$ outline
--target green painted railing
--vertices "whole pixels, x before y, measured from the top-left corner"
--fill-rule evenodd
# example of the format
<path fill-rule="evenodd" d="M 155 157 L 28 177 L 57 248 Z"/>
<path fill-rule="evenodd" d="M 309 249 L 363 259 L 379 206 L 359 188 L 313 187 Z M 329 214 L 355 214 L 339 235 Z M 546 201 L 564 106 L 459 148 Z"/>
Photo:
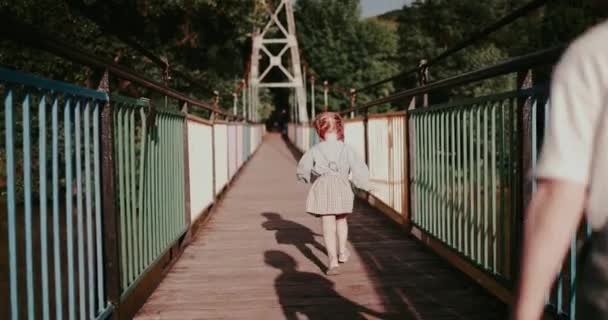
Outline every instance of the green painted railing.
<path fill-rule="evenodd" d="M 100 110 L 108 101 L 107 95 L 99 92 L 15 72 L 0 68 L 0 79 L 4 106 L 2 114 L 4 147 L 2 153 L 6 175 L 6 186 L 2 196 L 1 220 L 3 232 L 1 251 L 3 261 L 8 261 L 8 271 L 1 273 L 8 275 L 8 287 L 0 289 L 2 318 L 9 319 L 66 319 L 103 318 L 110 311 L 104 281 L 104 262 L 102 230 L 103 213 L 101 208 L 100 137 Z"/>
<path fill-rule="evenodd" d="M 516 242 L 521 224 L 521 208 L 520 190 L 522 170 L 520 164 L 521 144 L 520 140 L 521 132 L 518 122 L 522 107 L 519 102 L 523 99 L 532 104 L 543 103 L 546 99 L 546 91 L 536 90 L 525 90 L 467 100 L 410 111 L 408 115 L 413 134 L 410 138 L 413 156 L 410 166 L 413 170 L 411 183 L 412 219 L 415 224 L 467 258 L 480 268 L 505 280 L 512 280 L 517 265 L 512 264 L 516 258 Z"/>
<path fill-rule="evenodd" d="M 146 99 L 135 99 L 117 96 L 0 68 L 0 91 L 3 103 L 0 121 L 2 125 L 0 219 L 1 226 L 0 259 L 9 263 L 0 265 L 0 274 L 7 275 L 7 281 L 0 281 L 0 319 L 104 319 L 110 317 L 131 317 L 158 281 L 155 275 L 176 258 L 175 252 L 183 249 L 183 239 L 191 226 L 190 179 L 200 177 L 187 168 L 200 164 L 189 162 L 188 141 L 206 138 L 187 130 L 186 110 L 157 108 Z M 261 142 L 263 131 L 259 124 L 224 122 L 220 124 L 192 117 L 212 129 L 204 132 L 211 144 L 203 147 L 212 154 L 209 158 L 222 157 L 234 160 L 233 176 Z M 215 141 L 211 132 L 221 126 L 241 129 L 243 133 Z M 210 186 L 220 172 L 228 173 L 227 163 L 208 164 L 213 172 L 208 177 Z M 216 201 L 220 190 L 197 188 L 196 192 L 209 192 L 204 196 Z"/>
<path fill-rule="evenodd" d="M 123 294 L 129 289 L 154 261 L 186 231 L 185 210 L 185 200 L 184 153 L 183 136 L 185 121 L 184 113 L 157 108 L 154 119 L 150 117 L 150 106 L 144 101 L 116 96 L 111 96 L 114 132 L 114 158 L 117 175 L 117 197 L 120 224 L 121 286 Z"/>
<path fill-rule="evenodd" d="M 548 89 L 543 87 L 475 98 L 408 111 L 408 116 L 412 129 L 410 139 L 413 156 L 410 160 L 411 180 L 412 222 L 475 265 L 509 286 L 513 286 L 519 266 L 519 248 L 522 235 L 524 204 L 522 186 L 527 174 L 533 175 L 539 149 L 549 113 Z M 572 238 L 570 251 L 551 293 L 547 293 L 547 303 L 550 310 L 559 316 L 569 319 L 575 319 L 577 249 L 590 233 L 589 226 L 583 225 L 579 234 Z M 536 182 L 532 179 L 530 192 L 535 190 Z M 528 161 L 529 172 L 525 172 L 524 161 Z M 523 158 L 525 148 L 531 157 Z"/>

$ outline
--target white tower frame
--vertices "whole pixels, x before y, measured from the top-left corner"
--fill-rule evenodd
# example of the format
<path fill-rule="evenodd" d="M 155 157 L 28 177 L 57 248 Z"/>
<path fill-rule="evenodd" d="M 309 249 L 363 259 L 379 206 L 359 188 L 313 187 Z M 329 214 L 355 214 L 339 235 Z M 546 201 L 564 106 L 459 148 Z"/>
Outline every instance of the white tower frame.
<path fill-rule="evenodd" d="M 306 95 L 300 60 L 299 49 L 296 35 L 295 24 L 295 20 L 293 12 L 293 5 L 291 0 L 282 0 L 274 11 L 270 13 L 270 19 L 262 31 L 257 30 L 253 35 L 253 49 L 251 63 L 250 84 L 252 91 L 253 99 L 251 99 L 253 115 L 257 113 L 258 93 L 259 88 L 267 87 L 270 88 L 294 88 L 295 92 L 297 112 L 297 119 L 302 123 L 308 123 L 308 116 L 306 108 Z M 282 72 L 285 77 L 283 81 L 277 82 L 265 82 L 264 79 L 273 68 L 277 68 Z M 283 47 L 277 55 L 273 54 L 266 46 L 266 44 L 283 44 Z M 260 61 L 262 52 L 269 58 L 269 65 L 260 73 Z M 291 65 L 287 66 L 283 65 L 283 55 L 289 51 Z M 276 35 L 271 37 L 268 32 L 272 26 L 276 26 L 280 32 Z M 285 13 L 287 24 L 287 29 L 279 19 L 280 13 Z"/>

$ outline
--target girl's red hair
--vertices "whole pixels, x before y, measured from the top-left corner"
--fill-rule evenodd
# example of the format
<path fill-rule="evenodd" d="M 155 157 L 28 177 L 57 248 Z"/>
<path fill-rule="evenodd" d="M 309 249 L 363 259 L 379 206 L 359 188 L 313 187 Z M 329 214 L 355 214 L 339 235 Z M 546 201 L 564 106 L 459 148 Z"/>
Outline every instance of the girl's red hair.
<path fill-rule="evenodd" d="M 325 140 L 325 135 L 329 132 L 335 132 L 339 140 L 344 141 L 344 133 L 343 122 L 342 118 L 338 113 L 332 112 L 324 112 L 318 115 L 317 115 L 314 122 L 314 126 L 317 132 L 321 139 Z"/>

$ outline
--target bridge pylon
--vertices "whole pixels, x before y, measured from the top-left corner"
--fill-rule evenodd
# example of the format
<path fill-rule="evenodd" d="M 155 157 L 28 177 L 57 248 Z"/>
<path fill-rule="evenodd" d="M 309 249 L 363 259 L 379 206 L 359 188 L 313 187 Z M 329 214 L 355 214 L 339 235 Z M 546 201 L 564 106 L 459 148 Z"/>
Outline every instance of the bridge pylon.
<path fill-rule="evenodd" d="M 269 10 L 270 18 L 268 22 L 262 30 L 255 30 L 252 37 L 253 43 L 252 49 L 251 70 L 249 77 L 253 98 L 251 102 L 253 110 L 257 110 L 259 88 L 294 88 L 297 108 L 296 115 L 298 121 L 302 123 L 308 123 L 308 115 L 306 107 L 306 95 L 296 32 L 292 0 L 281 0 L 279 4 L 273 11 Z M 269 82 L 265 79 L 273 69 L 279 70 L 282 75 L 282 80 Z M 260 71 L 260 61 L 264 56 L 268 58 L 268 64 Z M 289 59 L 283 58 L 289 51 Z M 287 64 L 284 60 L 288 60 Z"/>

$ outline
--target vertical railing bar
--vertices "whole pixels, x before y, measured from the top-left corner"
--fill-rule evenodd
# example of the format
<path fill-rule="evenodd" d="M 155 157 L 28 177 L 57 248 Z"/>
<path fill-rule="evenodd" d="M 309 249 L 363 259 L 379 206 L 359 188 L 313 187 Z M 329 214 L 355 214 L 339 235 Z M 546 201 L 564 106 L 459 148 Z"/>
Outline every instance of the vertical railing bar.
<path fill-rule="evenodd" d="M 420 217 L 421 213 L 420 206 L 420 186 L 421 180 L 420 161 L 422 160 L 420 154 L 420 138 L 421 134 L 420 125 L 420 118 L 416 115 L 411 115 L 412 120 L 414 128 L 413 127 L 414 141 L 413 146 L 414 156 L 417 161 L 414 162 L 414 175 L 415 179 L 414 188 L 414 196 L 410 198 L 412 199 L 415 210 L 412 216 L 414 223 L 420 224 Z"/>
<path fill-rule="evenodd" d="M 156 210 L 155 205 L 155 198 L 154 194 L 155 188 L 155 178 L 154 174 L 156 166 L 155 159 L 155 142 L 154 138 L 156 133 L 156 118 L 153 119 L 154 123 L 149 123 L 149 130 L 147 139 L 148 141 L 148 157 L 149 163 L 147 171 L 149 181 L 146 185 L 147 189 L 147 221 L 148 255 L 148 263 L 152 262 L 155 256 L 155 234 L 154 230 L 155 214 Z M 149 112 L 154 112 L 149 109 Z M 147 108 L 150 108 L 149 104 Z"/>
<path fill-rule="evenodd" d="M 429 163 L 428 150 L 428 115 L 424 113 L 421 117 L 421 121 L 422 133 L 421 137 L 422 141 L 421 146 L 421 153 L 424 158 L 422 170 L 423 179 L 421 196 L 422 195 L 421 209 L 423 213 L 422 220 L 422 225 L 425 230 L 429 231 L 428 224 L 428 212 L 429 208 L 428 199 L 428 188 L 429 174 L 428 167 Z"/>
<path fill-rule="evenodd" d="M 179 137 L 176 132 L 179 128 L 179 124 L 177 116 L 171 116 L 171 152 L 172 150 L 171 159 L 171 184 L 177 191 L 177 193 L 173 194 L 173 206 L 172 210 L 173 214 L 173 229 L 171 233 L 171 239 L 175 239 L 181 226 L 180 220 L 183 220 L 184 216 L 184 212 L 181 207 L 183 201 L 179 201 L 179 194 L 183 195 L 180 189 L 178 181 L 179 167 L 179 162 L 184 162 L 179 152 Z M 241 158 L 242 156 L 242 150 L 241 152 Z"/>
<path fill-rule="evenodd" d="M 98 312 L 101 312 L 105 308 L 104 295 L 104 266 L 102 244 L 102 211 L 101 192 L 100 155 L 99 137 L 100 139 L 99 122 L 99 110 L 100 106 L 99 102 L 96 101 L 93 112 L 93 150 L 94 178 L 95 184 L 94 188 L 95 204 L 95 224 L 96 228 L 95 232 L 96 238 L 96 249 L 97 275 L 97 307 Z"/>
<path fill-rule="evenodd" d="M 490 197 L 492 196 L 492 192 L 490 192 L 489 183 L 488 161 L 489 153 L 489 145 L 490 141 L 488 135 L 489 135 L 488 120 L 488 109 L 491 108 L 491 102 L 484 105 L 483 124 L 484 124 L 483 141 L 484 145 L 483 160 L 483 172 L 484 170 L 483 179 L 484 194 L 483 201 L 484 199 L 483 230 L 483 249 L 484 267 L 487 271 L 489 267 L 489 243 L 488 245 L 489 237 L 489 207 Z"/>
<path fill-rule="evenodd" d="M 456 215 L 456 231 L 457 235 L 455 240 L 457 244 L 458 248 L 458 252 L 464 252 L 464 246 L 462 242 L 462 223 L 463 219 L 462 204 L 462 180 L 461 176 L 462 172 L 461 164 L 462 150 L 460 149 L 460 145 L 462 138 L 461 126 L 461 122 L 462 112 L 458 110 L 454 111 L 456 119 L 456 132 L 454 136 L 456 140 L 456 152 L 454 156 L 455 158 L 454 160 L 456 164 L 455 174 L 456 180 L 454 187 L 456 188 L 456 199 L 455 203 Z"/>
<path fill-rule="evenodd" d="M 497 103 L 493 101 L 491 112 L 491 130 L 490 134 L 491 148 L 491 173 L 492 177 L 491 184 L 491 189 L 490 193 L 492 205 L 491 204 L 492 211 L 491 215 L 492 219 L 491 223 L 492 225 L 491 241 L 492 245 L 492 271 L 497 274 L 499 270 L 497 264 L 497 246 L 496 242 L 497 224 L 497 211 L 496 204 L 497 206 L 496 195 L 497 188 L 496 169 L 496 151 L 497 153 L 496 144 L 497 139 L 496 134 L 496 121 Z"/>
<path fill-rule="evenodd" d="M 90 317 L 95 317 L 95 281 L 94 277 L 95 273 L 95 264 L 93 258 L 94 249 L 93 246 L 93 228 L 92 224 L 93 220 L 92 209 L 91 180 L 91 159 L 90 155 L 91 151 L 90 147 L 91 143 L 90 131 L 91 129 L 90 116 L 91 103 L 94 101 L 87 101 L 84 110 L 84 134 L 85 166 L 85 193 L 87 229 L 87 243 L 88 273 L 89 309 Z"/>
<path fill-rule="evenodd" d="M 178 202 L 179 206 L 177 223 L 178 222 L 176 233 L 181 232 L 188 223 L 186 219 L 189 215 L 189 211 L 186 207 L 186 195 L 189 195 L 190 190 L 186 189 L 186 172 L 188 172 L 185 167 L 185 161 L 188 161 L 186 152 L 185 151 L 184 130 L 187 130 L 186 119 L 180 116 L 176 120 L 177 125 L 175 131 L 175 138 L 177 142 L 176 146 L 177 150 L 176 155 L 177 160 L 176 167 L 177 165 L 176 182 L 179 191 L 178 194 Z M 249 141 L 248 126 L 244 123 L 243 128 L 244 132 L 247 132 L 247 136 Z M 247 160 L 247 154 L 244 154 L 243 161 Z M 249 146 L 249 142 L 245 145 Z"/>
<path fill-rule="evenodd" d="M 128 200 L 126 205 L 128 209 L 127 220 L 128 248 L 129 252 L 129 286 L 131 286 L 137 278 L 138 273 L 137 266 L 137 250 L 136 239 L 137 235 L 136 224 L 136 219 L 135 204 L 136 206 L 135 191 L 136 187 L 133 176 L 135 173 L 136 169 L 134 165 L 134 130 L 134 118 L 133 118 L 135 106 L 129 103 L 127 111 L 127 116 L 125 119 L 127 126 L 125 133 L 125 140 L 126 146 L 125 150 L 126 158 L 126 162 L 125 167 L 127 168 L 126 172 L 127 198 Z"/>
<path fill-rule="evenodd" d="M 171 182 L 172 187 L 179 192 L 172 195 L 173 206 L 171 212 L 173 213 L 172 224 L 173 227 L 172 232 L 172 240 L 176 237 L 179 229 L 181 225 L 179 220 L 183 220 L 184 215 L 184 211 L 181 210 L 181 203 L 184 201 L 179 201 L 179 194 L 184 195 L 180 191 L 177 177 L 178 179 L 179 170 L 178 166 L 181 159 L 178 146 L 179 140 L 177 134 L 178 124 L 176 116 L 171 116 L 171 137 L 170 144 L 172 153 L 171 154 Z"/>
<path fill-rule="evenodd" d="M 456 192 L 457 194 L 456 180 L 456 111 L 452 111 L 449 113 L 450 117 L 450 129 L 451 133 L 449 162 L 450 168 L 450 198 L 448 203 L 450 207 L 450 245 L 458 251 L 460 251 L 460 246 L 456 240 L 458 217 L 457 219 L 456 202 Z"/>
<path fill-rule="evenodd" d="M 453 248 L 452 237 L 452 227 L 453 223 L 452 219 L 451 194 L 452 189 L 451 182 L 451 167 L 450 163 L 451 157 L 451 138 L 449 134 L 451 131 L 451 117 L 450 112 L 444 112 L 444 121 L 445 127 L 444 131 L 445 135 L 444 142 L 444 175 L 445 187 L 444 206 L 446 213 L 446 242 L 449 246 Z"/>
<path fill-rule="evenodd" d="M 73 219 L 72 176 L 71 133 L 71 118 L 70 114 L 72 101 L 68 99 L 65 104 L 64 119 L 65 158 L 66 174 L 65 184 L 66 206 L 66 224 L 67 253 L 68 275 L 68 309 L 69 319 L 73 320 L 76 318 L 75 309 L 76 304 L 75 297 L 74 260 L 73 241 Z"/>
<path fill-rule="evenodd" d="M 433 134 L 434 122 L 434 118 L 432 114 L 428 114 L 428 140 L 429 166 L 429 175 L 428 194 L 428 198 L 427 200 L 429 204 L 428 207 L 428 226 L 427 231 L 434 235 L 434 221 L 433 217 L 434 209 L 433 205 L 435 196 L 434 195 L 435 190 L 433 188 L 435 187 L 434 183 L 435 173 L 434 169 L 435 167 L 435 154 L 433 151 L 435 147 L 434 135 Z"/>
<path fill-rule="evenodd" d="M 154 142 L 153 137 L 155 136 L 156 128 L 156 123 L 151 123 L 150 131 L 147 138 L 148 142 L 148 151 L 149 165 L 147 170 L 149 183 L 147 183 L 147 217 L 148 251 L 148 263 L 152 262 L 155 256 L 154 247 L 155 242 L 154 219 L 156 210 L 154 206 L 155 202 L 154 203 L 155 178 L 153 174 L 156 167 L 154 155 Z"/>
<path fill-rule="evenodd" d="M 418 167 L 415 162 L 413 162 L 410 170 L 411 170 L 410 176 L 412 176 L 411 188 L 407 188 L 410 194 L 410 199 L 414 203 L 410 202 L 410 208 L 413 208 L 409 213 L 411 219 L 413 223 L 417 223 L 418 215 L 421 213 L 418 210 L 418 199 L 416 198 L 418 195 Z M 418 149 L 416 149 L 418 146 L 418 133 L 415 131 L 418 127 L 417 122 L 418 118 L 414 115 L 406 114 L 406 121 L 410 121 L 411 124 L 410 131 L 411 132 L 410 137 L 413 141 L 410 145 L 410 150 L 406 151 L 413 153 L 408 156 L 413 157 L 416 159 L 420 159 L 418 156 Z M 409 184 L 409 179 L 405 181 Z"/>
<path fill-rule="evenodd" d="M 156 141 L 154 145 L 155 153 L 154 151 L 155 164 L 153 173 L 155 177 L 155 193 L 154 197 L 155 201 L 155 218 L 154 225 L 155 247 L 154 257 L 156 257 L 160 254 L 162 237 L 161 228 L 161 219 L 163 210 L 162 205 L 161 192 L 162 184 L 161 180 L 162 174 L 162 165 L 160 155 L 162 120 L 162 114 L 157 115 L 157 123 L 155 127 L 155 135 Z"/>
<path fill-rule="evenodd" d="M 166 138 L 167 143 L 166 156 L 167 161 L 166 165 L 167 171 L 167 187 L 175 190 L 174 180 L 175 174 L 174 170 L 175 166 L 174 155 L 174 138 L 173 140 L 174 132 L 174 115 L 167 115 L 167 134 Z M 168 237 L 166 245 L 171 246 L 170 242 L 174 237 L 175 230 L 176 198 L 173 193 L 167 194 L 168 202 L 167 218 L 168 222 L 167 224 L 168 230 L 167 235 Z"/>
<path fill-rule="evenodd" d="M 424 201 L 424 227 L 427 232 L 430 231 L 431 222 L 430 218 L 432 209 L 430 201 L 431 201 L 431 164 L 432 166 L 431 159 L 430 122 L 431 119 L 429 114 L 424 114 L 424 141 L 423 145 L 424 147 L 423 152 L 425 156 L 425 164 Z"/>
<path fill-rule="evenodd" d="M 439 231 L 438 229 L 439 238 L 445 243 L 447 239 L 445 230 L 446 224 L 445 220 L 446 216 L 445 206 L 444 208 L 445 200 L 445 185 L 444 174 L 445 144 L 444 146 L 445 138 L 445 128 L 444 113 L 437 113 L 436 116 L 438 121 L 437 140 L 437 147 L 438 187 L 437 189 L 438 193 L 437 201 L 438 205 L 438 213 Z"/>
<path fill-rule="evenodd" d="M 426 209 L 425 197 L 426 171 L 425 163 L 426 159 L 425 148 L 425 127 L 426 129 L 425 115 L 413 115 L 417 121 L 417 129 L 416 133 L 418 142 L 415 146 L 415 150 L 417 151 L 417 159 L 422 159 L 417 162 L 417 168 L 419 176 L 419 180 L 416 198 L 418 213 L 417 221 L 422 228 L 426 229 L 425 225 Z"/>
<path fill-rule="evenodd" d="M 442 222 L 443 225 L 442 230 L 444 240 L 443 240 L 446 244 L 450 245 L 449 232 L 449 219 L 448 196 L 448 184 L 447 177 L 448 169 L 447 165 L 448 141 L 447 137 L 448 128 L 447 113 L 441 112 L 441 172 L 441 198 L 443 215 Z"/>
<path fill-rule="evenodd" d="M 415 166 L 417 177 L 417 182 L 414 197 L 416 207 L 415 218 L 415 222 L 419 224 L 419 225 L 423 225 L 423 221 L 424 213 L 422 208 L 423 204 L 424 195 L 423 194 L 424 190 L 422 188 L 424 181 L 423 162 L 424 160 L 422 150 L 423 129 L 422 124 L 423 117 L 416 115 L 412 115 L 415 121 L 415 130 L 414 130 L 416 141 L 414 148 L 416 156 L 417 161 L 415 162 L 416 166 Z"/>
<path fill-rule="evenodd" d="M 474 146 L 475 114 L 475 107 L 477 106 L 472 106 L 470 110 L 469 122 L 469 129 L 470 133 L 468 141 L 469 143 L 469 156 L 470 194 L 469 204 L 470 206 L 470 211 L 468 220 L 470 237 L 469 238 L 470 256 L 473 261 L 475 260 L 475 220 L 475 185 Z"/>
<path fill-rule="evenodd" d="M 19 319 L 19 314 L 18 281 L 17 276 L 18 272 L 17 265 L 17 250 L 16 227 L 16 208 L 15 175 L 15 168 L 14 121 L 13 90 L 9 88 L 4 99 L 5 125 L 6 161 L 7 193 L 8 239 L 10 296 L 11 319 L 15 320 Z"/>
<path fill-rule="evenodd" d="M 31 162 L 30 111 L 30 94 L 27 93 L 22 104 L 23 145 L 23 175 L 24 195 L 25 217 L 25 236 L 26 258 L 26 269 L 27 301 L 28 319 L 34 319 L 35 315 L 34 285 L 33 270 L 32 225 L 32 201 Z"/>
<path fill-rule="evenodd" d="M 159 128 L 160 126 L 159 153 L 159 177 L 160 181 L 159 196 L 162 199 L 160 203 L 159 220 L 159 233 L 160 237 L 159 250 L 159 255 L 164 248 L 165 243 L 166 239 L 166 203 L 167 205 L 166 196 L 167 196 L 164 190 L 166 173 L 165 168 L 166 161 L 164 157 L 166 156 L 165 147 L 166 143 L 165 140 L 166 126 L 165 128 L 166 122 L 165 115 L 161 114 L 159 118 L 160 119 Z"/>
<path fill-rule="evenodd" d="M 483 265 L 482 256 L 482 244 L 483 240 L 482 236 L 483 232 L 482 215 L 483 215 L 482 210 L 483 210 L 482 203 L 482 175 L 481 167 L 483 163 L 481 158 L 482 156 L 482 129 L 481 117 L 483 104 L 476 107 L 476 120 L 477 118 L 476 126 L 477 140 L 476 167 L 477 171 L 476 178 L 477 199 L 476 218 L 477 248 L 475 261 L 480 265 Z"/>
<path fill-rule="evenodd" d="M 428 145 L 429 157 L 429 178 L 428 193 L 429 191 L 428 200 L 429 204 L 428 227 L 427 231 L 434 235 L 434 190 L 434 171 L 435 166 L 434 162 L 435 156 L 434 152 L 435 144 L 433 131 L 434 129 L 434 118 L 432 114 L 429 114 L 429 122 L 428 126 L 429 141 Z"/>
<path fill-rule="evenodd" d="M 507 174 L 508 174 L 507 169 L 506 138 L 505 113 L 505 101 L 503 101 L 500 106 L 500 138 L 500 155 L 499 160 L 500 168 L 499 172 L 500 178 L 500 195 L 499 218 L 498 220 L 500 224 L 501 246 L 501 262 L 503 271 L 502 274 L 505 275 L 509 274 L 507 265 L 509 252 L 507 252 L 506 237 L 507 225 L 505 221 L 506 217 L 506 208 Z"/>
<path fill-rule="evenodd" d="M 166 155 L 166 180 L 168 188 L 173 188 L 173 170 L 174 166 L 173 159 L 173 144 L 172 146 L 173 138 L 173 116 L 169 114 L 167 116 L 167 130 L 165 138 L 166 140 L 165 157 Z M 175 198 L 172 193 L 167 193 L 167 238 L 165 244 L 166 248 L 170 247 L 171 243 L 171 240 L 173 240 L 174 231 L 175 201 L 174 203 Z"/>
<path fill-rule="evenodd" d="M 161 230 L 162 237 L 161 246 L 161 250 L 165 249 L 169 238 L 168 234 L 169 210 L 168 203 L 169 197 L 166 191 L 168 172 L 167 167 L 168 163 L 167 158 L 168 153 L 167 150 L 167 133 L 168 129 L 167 122 L 168 122 L 166 114 L 161 115 L 161 142 L 160 146 L 161 158 L 161 178 L 162 206 L 162 226 Z"/>
<path fill-rule="evenodd" d="M 150 168 L 151 164 L 150 157 L 150 147 L 148 127 L 152 125 L 147 123 L 146 114 L 146 110 L 142 108 L 141 112 L 143 125 L 142 126 L 144 134 L 142 135 L 143 153 L 143 162 L 144 160 L 143 172 L 144 176 L 142 184 L 143 196 L 143 203 L 141 208 L 143 215 L 143 239 L 144 259 L 145 265 L 149 265 L 151 261 L 150 245 L 151 243 L 149 227 L 150 225 L 150 215 L 151 207 L 149 202 L 150 198 Z"/>
<path fill-rule="evenodd" d="M 147 151 L 146 136 L 147 132 L 145 118 L 145 111 L 143 107 L 139 107 L 139 115 L 141 123 L 140 132 L 141 138 L 140 143 L 139 182 L 138 197 L 137 195 L 138 203 L 138 236 L 138 245 L 140 248 L 140 267 L 139 272 L 142 272 L 148 264 L 145 238 L 143 226 L 146 220 L 144 202 L 144 196 L 145 186 L 147 182 L 146 177 L 146 169 L 147 159 L 146 155 Z"/>
<path fill-rule="evenodd" d="M 463 242 L 464 252 L 465 256 L 469 256 L 470 251 L 469 250 L 469 219 L 470 215 L 469 204 L 469 147 L 468 143 L 469 137 L 467 134 L 468 128 L 469 110 L 463 108 L 462 137 L 463 141 L 462 145 L 463 149 L 463 214 Z"/>
<path fill-rule="evenodd" d="M 78 265 L 79 291 L 79 301 L 80 319 L 86 319 L 86 298 L 85 277 L 84 254 L 84 229 L 83 224 L 84 212 L 83 214 L 82 180 L 81 133 L 81 101 L 78 99 L 75 109 L 75 137 L 76 173 L 76 187 L 77 193 L 76 197 L 77 201 L 77 235 Z"/>
<path fill-rule="evenodd" d="M 135 252 L 133 244 L 133 238 L 134 234 L 133 229 L 133 220 L 132 203 L 133 205 L 132 190 L 133 186 L 132 181 L 132 175 L 133 169 L 131 166 L 132 162 L 131 145 L 131 124 L 132 105 L 124 105 L 125 110 L 124 119 L 125 126 L 123 135 L 124 139 L 124 145 L 123 153 L 124 151 L 125 198 L 126 199 L 125 206 L 125 218 L 126 224 L 125 228 L 128 266 L 128 287 L 132 284 L 135 278 L 134 262 L 135 258 Z"/>
<path fill-rule="evenodd" d="M 126 188 L 125 184 L 124 167 L 125 160 L 124 149 L 124 122 L 125 109 L 124 105 L 120 104 L 116 113 L 116 118 L 117 130 L 115 131 L 115 135 L 118 141 L 117 145 L 118 157 L 118 165 L 119 185 L 118 189 L 119 199 L 119 208 L 120 240 L 121 271 L 122 275 L 121 280 L 122 291 L 126 289 L 130 280 L 128 276 L 127 243 L 128 239 L 125 228 L 126 228 L 126 196 L 125 192 Z"/>
<path fill-rule="evenodd" d="M 178 143 L 176 145 L 177 150 L 176 154 L 177 162 L 177 168 L 176 181 L 179 192 L 178 197 L 179 210 L 178 219 L 177 233 L 181 232 L 187 224 L 186 218 L 189 217 L 189 210 L 186 209 L 186 195 L 189 194 L 189 190 L 186 190 L 186 177 L 185 172 L 189 172 L 185 168 L 185 161 L 188 161 L 184 148 L 184 130 L 187 130 L 186 122 L 185 118 L 179 117 L 176 120 L 177 125 L 175 131 L 176 139 Z M 245 154 L 243 158 L 243 164 L 247 159 L 247 154 Z M 244 133 L 248 126 L 244 123 L 243 127 Z"/>
<path fill-rule="evenodd" d="M 60 222 L 59 195 L 59 126 L 58 113 L 59 105 L 58 99 L 56 96 L 53 100 L 52 109 L 52 160 L 53 208 L 53 233 L 54 277 L 55 313 L 56 319 L 63 319 L 62 286 L 57 284 L 62 283 L 61 266 L 60 234 L 61 234 Z"/>
<path fill-rule="evenodd" d="M 417 114 L 412 114 L 411 117 L 413 118 L 415 125 L 414 129 L 415 141 L 413 148 L 414 148 L 416 163 L 415 161 L 416 178 L 417 182 L 416 183 L 413 197 L 416 210 L 414 218 L 415 223 L 421 226 L 423 225 L 423 215 L 424 213 L 422 207 L 423 195 L 423 191 L 422 186 L 424 182 L 423 162 L 424 160 L 422 150 L 422 143 L 423 128 L 422 123 L 423 117 Z"/>
<path fill-rule="evenodd" d="M 179 201 L 179 195 L 183 196 L 183 192 L 181 192 L 178 179 L 179 177 L 179 163 L 183 161 L 182 157 L 179 156 L 184 154 L 180 153 L 179 146 L 180 140 L 177 131 L 179 128 L 179 124 L 177 116 L 172 116 L 172 129 L 171 144 L 173 153 L 172 154 L 172 159 L 171 163 L 172 167 L 172 185 L 178 192 L 173 195 L 174 206 L 172 210 L 174 216 L 173 221 L 172 239 L 175 239 L 181 226 L 181 221 L 184 217 L 184 212 L 181 207 L 183 201 Z M 242 158 L 242 151 L 241 156 Z"/>
<path fill-rule="evenodd" d="M 452 190 L 451 181 L 451 175 L 452 171 L 450 162 L 451 158 L 451 135 L 450 137 L 451 129 L 451 116 L 450 112 L 444 112 L 445 135 L 444 142 L 444 166 L 445 192 L 444 207 L 446 211 L 446 230 L 447 244 L 453 248 L 452 235 L 452 227 L 453 223 L 452 218 L 451 194 Z"/>
<path fill-rule="evenodd" d="M 40 166 L 39 177 L 40 229 L 41 264 L 42 316 L 43 319 L 49 319 L 50 315 L 48 268 L 48 249 L 47 245 L 48 241 L 47 218 L 47 192 L 46 145 L 46 96 L 42 94 L 39 104 L 39 113 L 38 117 L 39 123 L 39 144 L 38 142 L 39 154 L 38 161 Z"/>
<path fill-rule="evenodd" d="M 139 247 L 138 242 L 139 234 L 139 230 L 137 226 L 139 222 L 139 217 L 137 213 L 137 186 L 136 177 L 137 169 L 135 161 L 136 161 L 136 154 L 135 150 L 136 146 L 135 137 L 135 118 L 136 106 L 131 104 L 129 112 L 129 129 L 128 134 L 130 155 L 129 157 L 130 189 L 130 200 L 131 210 L 130 214 L 131 220 L 131 226 L 130 230 L 131 234 L 131 243 L 133 251 L 132 258 L 132 282 L 137 278 L 140 272 L 139 257 Z"/>
<path fill-rule="evenodd" d="M 433 235 L 439 235 L 439 200 L 440 202 L 439 193 L 439 188 L 438 184 L 439 180 L 439 137 L 438 133 L 439 125 L 439 116 L 433 112 L 432 116 L 433 120 L 433 127 L 432 131 L 433 137 L 432 141 L 433 151 Z"/>
<path fill-rule="evenodd" d="M 158 131 L 156 155 L 157 159 L 155 174 L 157 178 L 157 193 L 156 191 L 158 209 L 157 212 L 156 230 L 157 236 L 157 246 L 155 255 L 158 256 L 162 251 L 162 246 L 164 238 L 163 230 L 163 226 L 165 225 L 163 218 L 165 210 L 164 208 L 163 187 L 163 178 L 164 174 L 163 169 L 163 164 L 162 153 L 164 142 L 163 143 L 164 121 L 164 115 L 160 113 L 157 117 L 158 121 L 157 127 Z"/>
<path fill-rule="evenodd" d="M 513 222 L 515 221 L 517 202 L 516 204 L 517 184 L 515 174 L 516 163 L 514 163 L 519 155 L 513 153 L 516 149 L 515 145 L 519 139 L 516 136 L 517 131 L 515 126 L 517 121 L 518 113 L 519 112 L 517 99 L 512 99 L 509 109 L 509 127 L 510 129 L 508 154 L 509 158 L 508 165 L 510 196 L 510 215 L 508 220 L 510 233 L 509 236 L 511 245 L 510 246 L 510 254 L 514 254 L 516 258 L 514 242 L 514 234 L 516 226 Z M 511 265 L 514 265 L 515 261 L 511 261 Z"/>

